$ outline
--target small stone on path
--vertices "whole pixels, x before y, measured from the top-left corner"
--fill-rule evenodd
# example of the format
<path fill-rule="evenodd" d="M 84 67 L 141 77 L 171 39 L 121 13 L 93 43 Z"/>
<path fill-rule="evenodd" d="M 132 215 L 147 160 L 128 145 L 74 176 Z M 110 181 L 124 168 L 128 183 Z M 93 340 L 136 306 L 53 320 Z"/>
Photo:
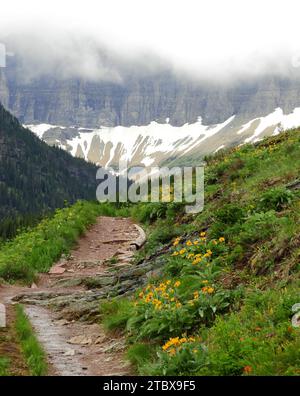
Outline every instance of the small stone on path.
<path fill-rule="evenodd" d="M 80 345 L 91 345 L 92 343 L 92 339 L 87 337 L 83 335 L 78 335 L 80 336 L 75 336 L 71 338 L 67 341 L 69 344 Z"/>
<path fill-rule="evenodd" d="M 66 269 L 60 266 L 56 266 L 58 265 L 54 266 L 49 270 L 49 274 L 61 274 L 65 272 L 66 270 Z"/>
<path fill-rule="evenodd" d="M 75 354 L 75 350 L 74 349 L 71 349 L 67 350 L 64 354 L 64 356 L 74 356 Z"/>

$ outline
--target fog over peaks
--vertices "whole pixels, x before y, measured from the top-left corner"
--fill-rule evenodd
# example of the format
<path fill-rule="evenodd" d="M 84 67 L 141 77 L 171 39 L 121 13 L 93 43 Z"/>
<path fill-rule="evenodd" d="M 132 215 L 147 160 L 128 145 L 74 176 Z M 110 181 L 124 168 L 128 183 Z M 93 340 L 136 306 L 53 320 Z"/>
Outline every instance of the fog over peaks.
<path fill-rule="evenodd" d="M 76 77 L 96 81 L 112 81 L 120 83 L 130 75 L 138 73 L 145 75 L 167 70 L 189 78 L 227 83 L 238 79 L 251 78 L 267 74 L 276 74 L 290 77 L 299 73 L 300 59 L 300 47 L 298 43 L 298 24 L 299 6 L 296 0 L 276 0 L 272 2 L 227 0 L 226 2 L 219 0 L 202 1 L 196 0 L 125 0 L 71 2 L 66 0 L 46 0 L 42 2 L 35 0 L 12 0 L 1 6 L 0 25 L 0 40 L 8 45 L 8 50 L 13 50 L 18 58 L 20 73 L 30 79 L 49 73 L 63 79 Z"/>

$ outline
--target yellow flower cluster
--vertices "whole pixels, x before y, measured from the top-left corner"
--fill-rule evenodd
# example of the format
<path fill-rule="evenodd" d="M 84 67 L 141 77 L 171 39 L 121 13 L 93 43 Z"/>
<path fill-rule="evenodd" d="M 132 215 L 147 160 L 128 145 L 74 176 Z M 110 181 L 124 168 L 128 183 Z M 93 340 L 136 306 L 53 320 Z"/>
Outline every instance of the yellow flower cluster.
<path fill-rule="evenodd" d="M 174 290 L 181 285 L 181 282 L 178 280 L 172 283 L 171 279 L 161 283 L 157 286 L 150 284 L 142 291 L 139 294 L 140 302 L 153 305 L 155 309 L 160 310 L 164 308 L 166 309 L 170 309 L 180 308 L 182 305 L 176 296 L 176 291 Z M 138 304 L 138 300 L 135 304 L 136 305 Z"/>
<path fill-rule="evenodd" d="M 195 265 L 201 262 L 203 258 L 208 260 L 213 254 L 212 249 L 207 249 L 205 253 L 203 250 L 208 245 L 206 239 L 206 232 L 201 232 L 198 239 L 193 240 L 189 240 L 185 243 L 186 247 L 183 247 L 178 250 L 175 250 L 172 254 L 172 256 L 180 256 L 188 259 L 189 260 L 193 260 L 193 264 Z M 218 243 L 222 243 L 226 241 L 224 237 L 220 237 L 218 241 L 214 240 L 211 241 L 213 245 L 218 245 Z M 181 238 L 177 237 L 173 242 L 173 246 L 176 247 L 180 244 Z M 202 252 L 202 254 L 195 252 L 200 249 Z"/>
<path fill-rule="evenodd" d="M 212 294 L 214 292 L 214 288 L 210 286 L 205 286 L 201 288 L 201 292 L 204 294 Z M 193 300 L 189 300 L 188 303 L 193 306 L 195 304 L 195 300 L 198 300 L 200 296 L 200 292 L 199 291 L 195 291 L 194 293 L 193 291 Z M 203 279 L 202 284 L 207 284 L 208 282 L 208 280 L 204 280 Z"/>
<path fill-rule="evenodd" d="M 171 356 L 176 354 L 177 351 L 181 349 L 183 344 L 196 342 L 196 338 L 194 337 L 184 337 L 180 338 L 178 337 L 174 337 L 176 338 L 171 338 L 162 346 L 162 350 L 165 351 L 167 351 Z"/>

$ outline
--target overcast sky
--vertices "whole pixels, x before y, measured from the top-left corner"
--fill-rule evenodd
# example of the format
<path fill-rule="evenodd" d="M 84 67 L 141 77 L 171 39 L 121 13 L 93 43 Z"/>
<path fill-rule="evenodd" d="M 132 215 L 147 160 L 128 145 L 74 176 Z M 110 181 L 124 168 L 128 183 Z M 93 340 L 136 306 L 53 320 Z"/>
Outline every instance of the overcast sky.
<path fill-rule="evenodd" d="M 67 52 L 71 52 L 67 37 L 92 37 L 95 41 L 125 58 L 134 59 L 142 64 L 146 54 L 168 62 L 176 69 L 185 71 L 198 76 L 206 76 L 226 78 L 237 74 L 254 74 L 261 73 L 273 68 L 280 72 L 293 62 L 297 65 L 300 58 L 299 22 L 300 8 L 300 0 L 120 0 L 1 0 L 0 9 L 0 32 L 2 36 L 21 33 L 24 38 L 29 32 L 32 41 L 25 45 L 32 47 L 31 52 L 38 57 L 42 42 L 45 47 L 44 55 L 63 57 Z M 81 60 L 74 55 L 69 57 L 70 61 L 80 63 L 78 69 L 93 69 L 92 75 L 99 66 L 93 61 L 90 49 Z"/>

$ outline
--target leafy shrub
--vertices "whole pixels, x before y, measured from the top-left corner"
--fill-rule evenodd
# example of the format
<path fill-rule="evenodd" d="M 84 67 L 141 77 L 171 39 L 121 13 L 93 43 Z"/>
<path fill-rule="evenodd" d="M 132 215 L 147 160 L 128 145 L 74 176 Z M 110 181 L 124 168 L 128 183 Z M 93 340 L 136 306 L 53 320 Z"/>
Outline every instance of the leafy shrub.
<path fill-rule="evenodd" d="M 199 371 L 202 367 L 206 365 L 206 351 L 198 337 L 188 337 L 185 336 L 181 337 L 170 338 L 157 353 L 158 357 L 157 361 L 148 365 L 147 369 L 144 369 L 148 375 L 192 375 Z"/>
<path fill-rule="evenodd" d="M 260 240 L 262 241 L 274 233 L 280 224 L 286 220 L 284 218 L 280 219 L 276 217 L 275 211 L 269 211 L 264 213 L 255 213 L 246 218 L 244 222 L 241 226 L 238 235 L 234 239 L 236 243 L 243 244 L 250 244 Z"/>
<path fill-rule="evenodd" d="M 283 209 L 286 205 L 290 204 L 293 199 L 294 195 L 291 191 L 287 189 L 282 187 L 278 187 L 278 188 L 271 189 L 263 193 L 260 198 L 258 204 L 258 209 L 262 211 L 267 211 L 272 210 L 279 211 Z"/>
<path fill-rule="evenodd" d="M 234 204 L 225 204 L 227 205 L 223 205 L 223 207 L 216 212 L 215 217 L 216 222 L 220 222 L 225 224 L 228 225 L 232 225 L 238 222 L 242 221 L 243 218 L 245 214 L 243 209 L 240 205 Z"/>
<path fill-rule="evenodd" d="M 159 202 L 157 203 L 140 203 L 133 207 L 132 212 L 132 216 L 139 221 L 143 223 L 151 223 L 157 220 L 158 219 L 166 218 L 166 215 L 168 207 L 167 203 Z"/>

